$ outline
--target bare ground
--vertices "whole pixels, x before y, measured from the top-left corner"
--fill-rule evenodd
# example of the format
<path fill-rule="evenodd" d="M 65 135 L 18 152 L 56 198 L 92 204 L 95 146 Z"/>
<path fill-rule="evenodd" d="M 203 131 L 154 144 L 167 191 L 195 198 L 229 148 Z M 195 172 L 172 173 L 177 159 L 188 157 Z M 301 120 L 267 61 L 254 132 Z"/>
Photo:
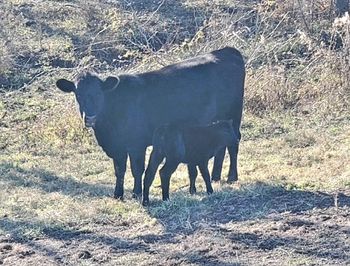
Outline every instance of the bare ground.
<path fill-rule="evenodd" d="M 6 265 L 95 265 L 99 264 L 112 265 L 281 265 L 350 265 L 350 190 L 340 191 L 332 193 L 313 192 L 298 190 L 286 190 L 280 187 L 258 183 L 235 190 L 226 189 L 211 196 L 200 199 L 192 198 L 183 214 L 176 210 L 182 202 L 181 195 L 176 195 L 174 200 L 168 203 L 154 202 L 144 213 L 152 217 L 151 223 L 146 222 L 140 217 L 130 221 L 119 217 L 102 222 L 93 222 L 67 228 L 49 226 L 44 224 L 38 225 L 26 220 L 13 220 L 5 216 L 0 219 L 0 226 L 8 231 L 8 235 L 2 235 L 0 241 L 0 263 Z M 16 228 L 25 226 L 33 228 L 42 227 L 42 236 L 31 239 L 16 234 Z"/>

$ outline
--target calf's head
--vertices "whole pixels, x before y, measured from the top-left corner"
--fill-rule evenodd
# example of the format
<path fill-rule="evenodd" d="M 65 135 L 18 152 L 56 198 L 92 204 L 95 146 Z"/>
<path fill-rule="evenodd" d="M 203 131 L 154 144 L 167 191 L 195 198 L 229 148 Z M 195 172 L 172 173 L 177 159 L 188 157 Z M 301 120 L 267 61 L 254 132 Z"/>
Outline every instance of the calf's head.
<path fill-rule="evenodd" d="M 73 92 L 75 95 L 77 103 L 78 103 L 81 116 L 84 121 L 86 127 L 94 127 L 99 115 L 103 109 L 105 104 L 105 93 L 113 90 L 118 86 L 119 82 L 119 78 L 115 77 L 109 77 L 104 80 L 102 80 L 96 76 L 89 73 L 85 73 L 78 78 L 76 82 L 73 82 L 65 79 L 61 79 L 57 80 L 56 85 L 61 91 L 69 93 L 69 92 Z"/>
<path fill-rule="evenodd" d="M 228 146 L 233 146 L 238 145 L 239 141 L 239 140 L 233 128 L 233 121 L 231 120 L 222 120 L 214 123 L 214 124 L 210 127 L 215 128 L 217 134 L 218 134 L 220 141 L 224 144 Z"/>

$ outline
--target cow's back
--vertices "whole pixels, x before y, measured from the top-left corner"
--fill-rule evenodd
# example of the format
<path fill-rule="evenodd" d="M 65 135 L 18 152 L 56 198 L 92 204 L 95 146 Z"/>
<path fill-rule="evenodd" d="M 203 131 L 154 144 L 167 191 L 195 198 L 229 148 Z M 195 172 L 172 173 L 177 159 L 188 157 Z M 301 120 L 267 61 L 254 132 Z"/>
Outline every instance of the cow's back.
<path fill-rule="evenodd" d="M 152 122 L 157 126 L 166 123 L 179 123 L 200 124 L 204 125 L 216 120 L 235 119 L 240 121 L 242 110 L 245 71 L 243 59 L 241 55 L 236 49 L 227 47 L 223 49 L 169 66 L 157 71 L 146 73 L 140 76 L 146 86 L 144 90 L 145 94 L 145 108 L 151 115 Z"/>

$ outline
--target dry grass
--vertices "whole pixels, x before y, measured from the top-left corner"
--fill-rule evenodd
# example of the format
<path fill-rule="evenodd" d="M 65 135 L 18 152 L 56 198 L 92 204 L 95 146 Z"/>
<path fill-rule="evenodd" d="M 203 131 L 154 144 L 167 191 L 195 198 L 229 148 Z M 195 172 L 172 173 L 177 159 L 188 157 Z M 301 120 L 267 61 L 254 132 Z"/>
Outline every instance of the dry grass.
<path fill-rule="evenodd" d="M 47 261 L 54 266 L 60 263 L 87 265 L 102 263 L 109 265 L 121 265 L 133 262 L 141 265 L 170 263 L 176 265 L 210 264 L 245 265 L 257 264 L 302 265 L 306 264 L 331 265 L 334 261 L 343 266 L 349 258 L 346 254 L 350 244 L 345 236 L 349 229 L 347 218 L 350 204 L 349 195 L 350 184 L 348 118 L 333 120 L 323 120 L 316 116 L 298 116 L 293 113 L 279 113 L 266 115 L 262 118 L 249 113 L 245 114 L 242 130 L 243 137 L 239 158 L 240 183 L 232 186 L 223 183 L 214 185 L 216 192 L 211 196 L 206 196 L 203 181 L 199 178 L 198 195 L 189 196 L 186 168 L 181 165 L 171 180 L 171 202 L 161 202 L 158 177 L 151 190 L 151 207 L 145 208 L 131 197 L 133 180 L 129 169 L 126 177 L 126 200 L 122 202 L 113 200 L 114 176 L 112 163 L 96 144 L 91 133 L 82 129 L 80 120 L 74 117 L 74 106 L 71 101 L 64 101 L 67 95 L 28 91 L 4 94 L 1 102 L 7 112 L 2 122 L 1 135 L 5 140 L 0 157 L 0 218 L 0 260 L 6 264 L 23 265 Z M 228 160 L 225 160 L 223 173 L 227 174 Z M 332 252 L 325 253 L 332 241 Z"/>
<path fill-rule="evenodd" d="M 326 12 L 329 1 L 317 0 L 310 14 L 311 6 L 307 5 L 301 14 L 300 1 L 262 1 L 260 5 L 246 1 L 150 1 L 111 1 L 105 2 L 89 1 L 89 7 L 80 0 L 73 3 L 58 1 L 33 1 L 5 0 L 0 5 L 4 13 L 0 33 L 6 43 L 0 41 L 0 54 L 3 60 L 0 67 L 1 94 L 0 99 L 0 265 L 98 265 L 151 265 L 347 265 L 349 260 L 350 152 L 348 51 L 350 46 L 348 23 L 333 25 L 332 13 Z M 115 180 L 112 163 L 97 145 L 92 132 L 83 128 L 72 97 L 58 93 L 53 84 L 57 77 L 71 77 L 83 68 L 92 67 L 104 75 L 122 72 L 139 72 L 157 68 L 226 45 L 236 46 L 244 53 L 247 63 L 245 110 L 239 158 L 239 183 L 232 185 L 222 182 L 214 185 L 215 192 L 211 197 L 205 194 L 203 181 L 198 177 L 198 195 L 189 196 L 187 170 L 182 164 L 172 178 L 170 202 L 161 202 L 158 176 L 151 190 L 151 207 L 144 208 L 130 196 L 133 182 L 129 168 L 126 177 L 126 198 L 123 203 L 112 198 Z M 342 39 L 342 49 L 320 42 L 319 35 L 322 31 Z M 226 157 L 223 175 L 228 173 L 228 161 Z"/>

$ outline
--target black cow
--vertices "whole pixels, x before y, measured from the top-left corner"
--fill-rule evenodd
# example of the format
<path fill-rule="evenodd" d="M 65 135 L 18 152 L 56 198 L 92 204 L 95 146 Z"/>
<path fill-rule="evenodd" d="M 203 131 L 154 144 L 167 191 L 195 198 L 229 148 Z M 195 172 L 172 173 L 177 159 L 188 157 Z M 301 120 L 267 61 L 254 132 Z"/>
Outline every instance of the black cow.
<path fill-rule="evenodd" d="M 222 49 L 153 71 L 134 75 L 121 75 L 117 77 L 109 77 L 103 80 L 90 73 L 84 73 L 74 83 L 65 79 L 59 79 L 56 83 L 57 87 L 65 92 L 74 92 L 83 118 L 87 127 L 92 127 L 99 144 L 109 157 L 113 159 L 116 177 L 115 198 L 122 198 L 124 193 L 124 179 L 127 157 L 129 155 L 132 173 L 134 177 L 134 195 L 140 196 L 142 192 L 142 175 L 144 171 L 145 155 L 146 148 L 152 144 L 152 137 L 155 129 L 162 125 L 172 123 L 185 123 L 197 125 L 205 125 L 214 121 L 232 119 L 235 133 L 240 138 L 240 129 L 243 101 L 243 93 L 245 74 L 245 68 L 243 58 L 239 51 L 234 48 L 227 47 Z M 231 163 L 229 173 L 228 181 L 237 181 L 237 162 L 238 146 L 229 149 Z M 213 172 L 213 179 L 220 178 L 225 150 L 224 147 L 215 158 Z"/>
<path fill-rule="evenodd" d="M 190 194 L 196 193 L 195 181 L 197 176 L 197 165 L 206 184 L 207 193 L 211 194 L 213 190 L 207 165 L 210 158 L 212 157 L 223 148 L 228 147 L 233 147 L 238 145 L 238 139 L 235 135 L 231 120 L 229 121 L 220 121 L 207 126 L 195 126 L 167 125 L 159 127 L 154 133 L 153 142 L 153 148 L 145 174 L 143 193 L 143 205 L 149 204 L 149 190 L 152 183 L 159 165 L 165 157 L 166 161 L 160 172 L 162 191 L 162 196 L 163 200 L 169 199 L 169 184 L 171 176 L 181 162 L 188 164 L 188 168 L 190 180 Z"/>

